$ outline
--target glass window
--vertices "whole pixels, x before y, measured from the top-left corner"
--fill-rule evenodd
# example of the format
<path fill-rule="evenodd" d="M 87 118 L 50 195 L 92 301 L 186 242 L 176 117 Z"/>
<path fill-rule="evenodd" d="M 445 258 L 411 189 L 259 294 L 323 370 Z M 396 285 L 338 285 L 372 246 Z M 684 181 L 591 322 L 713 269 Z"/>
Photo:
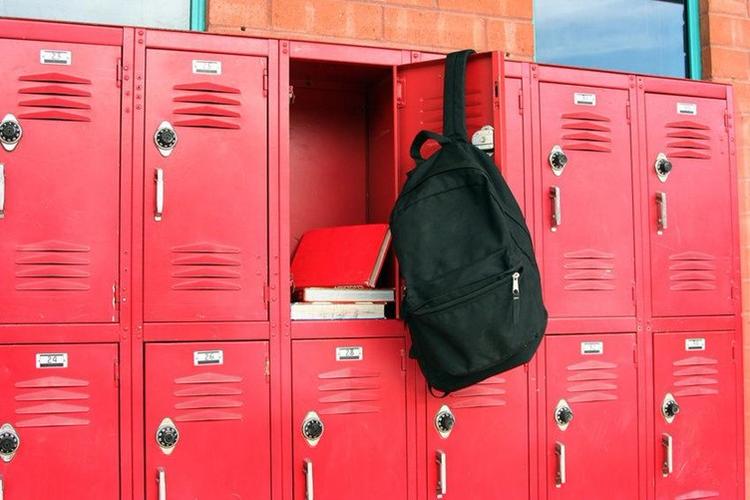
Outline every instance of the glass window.
<path fill-rule="evenodd" d="M 63 0 L 0 0 L 0 16 L 99 23 L 121 25 L 133 25 L 180 29 L 188 29 L 190 25 L 190 0 Z"/>
<path fill-rule="evenodd" d="M 687 77 L 685 11 L 685 2 L 674 0 L 534 0 L 534 16 L 536 44 L 536 58 L 537 62 L 580 66 L 682 77 Z"/>

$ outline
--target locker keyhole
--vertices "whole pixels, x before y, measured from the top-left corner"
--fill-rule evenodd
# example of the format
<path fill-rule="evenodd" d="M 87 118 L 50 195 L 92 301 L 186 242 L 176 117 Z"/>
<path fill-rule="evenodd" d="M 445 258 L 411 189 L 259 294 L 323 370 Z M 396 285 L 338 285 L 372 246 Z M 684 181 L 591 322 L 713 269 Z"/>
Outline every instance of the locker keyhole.
<path fill-rule="evenodd" d="M 305 422 L 303 429 L 303 433 L 305 437 L 309 440 L 318 440 L 322 436 L 323 430 L 323 426 L 322 422 L 318 419 L 313 418 Z"/>
<path fill-rule="evenodd" d="M 20 438 L 14 429 L 8 424 L 4 424 L 0 429 L 0 458 L 4 462 L 8 462 L 12 459 L 19 447 L 20 443 Z"/>
<path fill-rule="evenodd" d="M 441 413 L 438 417 L 437 421 L 437 425 L 438 429 L 442 432 L 450 432 L 455 424 L 455 418 L 449 413 Z"/>
<path fill-rule="evenodd" d="M 555 175 L 560 176 L 568 162 L 568 157 L 559 145 L 555 145 L 552 149 L 549 155 L 548 160 L 552 170 Z"/>
<path fill-rule="evenodd" d="M 176 140 L 176 135 L 174 131 L 168 128 L 162 128 L 157 132 L 156 136 L 156 140 L 157 144 L 160 148 L 167 149 L 174 147 Z"/>
<path fill-rule="evenodd" d="M 680 409 L 679 405 L 674 401 L 670 401 L 665 405 L 664 410 L 664 414 L 668 417 L 673 417 L 677 415 L 679 413 Z"/>
<path fill-rule="evenodd" d="M 175 427 L 169 426 L 164 427 L 160 428 L 157 434 L 157 440 L 161 447 L 166 448 L 173 448 L 176 444 L 179 439 L 179 432 Z"/>
<path fill-rule="evenodd" d="M 665 158 L 663 158 L 658 161 L 656 166 L 657 172 L 661 175 L 666 175 L 672 170 L 673 166 L 671 162 Z"/>
<path fill-rule="evenodd" d="M 0 138 L 3 142 L 8 144 L 12 144 L 16 142 L 20 139 L 21 133 L 21 129 L 18 123 L 11 121 L 4 121 L 0 126 Z"/>
<path fill-rule="evenodd" d="M 555 415 L 555 419 L 558 424 L 562 426 L 567 426 L 573 420 L 574 416 L 572 409 L 567 406 L 564 406 L 557 409 Z"/>

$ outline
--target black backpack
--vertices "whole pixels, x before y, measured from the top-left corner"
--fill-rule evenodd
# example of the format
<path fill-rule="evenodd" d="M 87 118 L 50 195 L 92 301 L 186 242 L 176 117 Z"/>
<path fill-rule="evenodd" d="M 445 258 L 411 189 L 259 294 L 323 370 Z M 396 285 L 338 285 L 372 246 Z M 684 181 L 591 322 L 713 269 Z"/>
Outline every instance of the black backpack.
<path fill-rule="evenodd" d="M 448 54 L 445 65 L 443 135 L 427 131 L 419 131 L 411 146 L 410 155 L 417 162 L 408 177 L 391 214 L 390 223 L 394 247 L 407 288 L 403 304 L 403 315 L 410 330 L 412 341 L 411 357 L 416 358 L 430 387 L 448 393 L 530 361 L 540 343 L 547 323 L 547 313 L 542 301 L 540 278 L 529 231 L 517 202 L 492 159 L 468 142 L 465 121 L 465 69 L 470 50 Z M 429 138 L 442 146 L 427 159 L 421 157 L 420 149 Z"/>

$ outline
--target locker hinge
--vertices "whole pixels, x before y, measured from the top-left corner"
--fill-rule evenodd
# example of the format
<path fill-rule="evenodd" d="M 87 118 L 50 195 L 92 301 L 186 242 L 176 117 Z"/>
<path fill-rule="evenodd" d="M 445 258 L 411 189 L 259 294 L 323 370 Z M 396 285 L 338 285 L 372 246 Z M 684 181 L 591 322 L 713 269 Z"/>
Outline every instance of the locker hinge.
<path fill-rule="evenodd" d="M 729 113 L 728 109 L 725 109 L 724 112 L 724 125 L 727 130 L 729 130 L 730 126 L 729 121 Z"/>
<path fill-rule="evenodd" d="M 293 84 L 292 86 L 291 84 L 289 87 L 289 100 L 290 104 L 294 104 L 296 97 Z"/>
<path fill-rule="evenodd" d="M 112 290 L 112 297 L 113 317 L 113 321 L 115 321 L 115 317 L 119 311 L 119 305 L 118 290 L 117 283 L 113 283 Z"/>
<path fill-rule="evenodd" d="M 270 288 L 268 284 L 264 284 L 263 291 L 263 300 L 266 306 L 267 309 L 270 301 Z"/>
<path fill-rule="evenodd" d="M 626 117 L 627 123 L 630 123 L 631 121 L 631 106 L 630 101 L 627 101 L 626 104 Z"/>
<path fill-rule="evenodd" d="M 401 370 L 402 372 L 406 372 L 406 353 L 404 349 L 402 349 L 400 350 L 401 360 Z"/>
<path fill-rule="evenodd" d="M 635 306 L 636 304 L 636 286 L 635 282 L 632 282 L 631 289 L 631 294 L 632 302 Z"/>
<path fill-rule="evenodd" d="M 636 367 L 638 364 L 638 358 L 637 345 L 634 345 L 633 348 L 633 362 Z"/>
<path fill-rule="evenodd" d="M 270 360 L 268 356 L 268 355 L 265 356 L 264 367 L 264 376 L 267 383 L 270 382 Z"/>
<path fill-rule="evenodd" d="M 396 94 L 397 108 L 401 108 L 405 107 L 404 92 L 404 88 L 405 84 L 404 79 L 398 78 L 396 81 Z"/>
<path fill-rule="evenodd" d="M 268 72 L 267 68 L 263 68 L 263 96 L 266 97 L 268 96 L 268 84 L 269 86 L 268 79 Z"/>
<path fill-rule="evenodd" d="M 731 345 L 732 357 L 732 361 L 735 362 L 736 360 L 736 344 L 734 340 L 732 340 Z"/>
<path fill-rule="evenodd" d="M 122 84 L 123 72 L 122 63 L 122 59 L 118 57 L 116 67 L 116 88 L 120 88 Z"/>
<path fill-rule="evenodd" d="M 493 88 L 494 96 L 493 102 L 495 108 L 500 108 L 500 86 L 498 81 L 495 81 L 494 84 L 494 90 Z"/>
<path fill-rule="evenodd" d="M 116 358 L 114 361 L 114 379 L 115 387 L 119 387 L 120 378 L 119 373 L 119 362 Z"/>
<path fill-rule="evenodd" d="M 518 95 L 518 111 L 522 116 L 524 107 L 523 100 L 523 90 L 519 88 Z"/>

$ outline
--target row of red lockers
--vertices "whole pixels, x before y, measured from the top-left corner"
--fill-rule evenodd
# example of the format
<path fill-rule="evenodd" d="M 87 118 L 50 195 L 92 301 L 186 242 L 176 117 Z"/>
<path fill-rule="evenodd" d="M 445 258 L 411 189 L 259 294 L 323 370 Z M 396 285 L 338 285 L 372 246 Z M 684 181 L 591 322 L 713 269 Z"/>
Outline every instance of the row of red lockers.
<path fill-rule="evenodd" d="M 0 96 L 0 275 L 0 373 L 0 484 L 6 499 L 133 498 L 338 498 L 741 498 L 743 493 L 739 315 L 737 235 L 731 88 L 721 85 L 505 62 L 495 53 L 472 59 L 467 78 L 468 127 L 497 156 L 533 227 L 551 319 L 548 338 L 534 362 L 441 400 L 425 393 L 399 321 L 290 322 L 287 279 L 289 256 L 300 233 L 314 226 L 385 221 L 408 163 L 408 143 L 419 128 L 440 128 L 441 66 L 432 56 L 410 51 L 143 30 L 1 20 L 5 75 Z M 396 271 L 385 281 L 397 285 Z"/>

